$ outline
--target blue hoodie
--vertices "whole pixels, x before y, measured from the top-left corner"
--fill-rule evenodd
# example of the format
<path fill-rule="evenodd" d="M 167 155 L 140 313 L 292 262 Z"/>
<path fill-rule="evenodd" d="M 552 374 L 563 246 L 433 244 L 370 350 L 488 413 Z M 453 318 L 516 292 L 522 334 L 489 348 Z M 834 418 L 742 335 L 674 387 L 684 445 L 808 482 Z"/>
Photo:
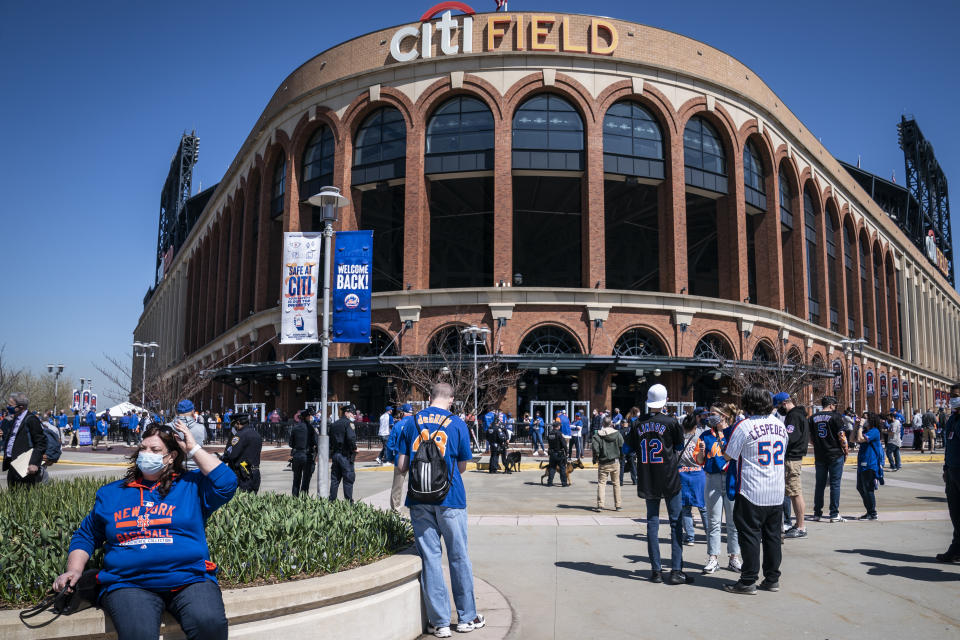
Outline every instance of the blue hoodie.
<path fill-rule="evenodd" d="M 94 506 L 73 536 L 68 550 L 81 549 L 92 555 L 102 544 L 105 548 L 103 567 L 97 575 L 102 595 L 118 588 L 133 587 L 157 591 L 168 591 L 205 580 L 216 582 L 216 565 L 210 562 L 205 530 L 206 521 L 213 512 L 231 499 L 237 488 L 237 476 L 222 462 L 205 477 L 199 470 L 187 472 L 175 481 L 166 497 L 160 497 L 158 484 L 147 485 L 122 479 L 101 487 L 97 492 Z"/>

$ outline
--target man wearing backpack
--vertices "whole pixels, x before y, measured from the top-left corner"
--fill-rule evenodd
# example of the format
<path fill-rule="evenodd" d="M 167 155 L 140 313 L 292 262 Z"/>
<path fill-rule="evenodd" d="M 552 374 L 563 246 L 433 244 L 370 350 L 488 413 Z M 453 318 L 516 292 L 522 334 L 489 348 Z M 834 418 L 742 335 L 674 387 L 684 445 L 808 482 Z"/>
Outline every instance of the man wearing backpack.
<path fill-rule="evenodd" d="M 469 432 L 465 423 L 448 411 L 454 399 L 452 385 L 437 382 L 431 389 L 430 405 L 407 421 L 399 438 L 397 466 L 403 474 L 410 470 L 407 500 L 417 548 L 422 561 L 421 579 L 428 619 L 427 632 L 441 638 L 451 637 L 449 597 L 443 576 L 441 538 L 446 546 L 453 593 L 458 616 L 457 631 L 463 633 L 484 627 L 484 617 L 476 612 L 472 568 L 468 552 L 466 496 L 461 476 L 472 457 Z"/>

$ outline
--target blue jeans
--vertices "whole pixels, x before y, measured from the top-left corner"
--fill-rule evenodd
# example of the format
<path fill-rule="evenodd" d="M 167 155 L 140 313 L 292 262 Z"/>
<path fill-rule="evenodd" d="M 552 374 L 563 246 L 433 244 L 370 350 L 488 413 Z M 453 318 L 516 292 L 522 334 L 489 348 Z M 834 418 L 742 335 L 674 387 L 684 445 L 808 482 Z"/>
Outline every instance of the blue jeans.
<path fill-rule="evenodd" d="M 683 542 L 695 540 L 695 533 L 692 506 L 684 506 L 682 509 L 682 518 L 684 535 L 683 538 Z M 706 528 L 706 522 L 707 522 L 705 509 L 701 508 L 698 508 L 703 526 Z"/>
<path fill-rule="evenodd" d="M 816 477 L 815 482 L 814 516 L 822 516 L 824 501 L 824 494 L 828 477 L 830 485 L 830 499 L 829 506 L 831 518 L 839 516 L 839 505 L 841 481 L 844 464 L 844 457 L 840 457 L 831 462 L 823 461 L 816 461 L 815 466 Z"/>
<path fill-rule="evenodd" d="M 886 446 L 886 453 L 891 469 L 901 469 L 901 461 L 900 446 L 889 443 Z"/>
<path fill-rule="evenodd" d="M 706 492 L 707 520 L 705 526 L 707 535 L 708 547 L 707 552 L 709 556 L 720 556 L 721 526 L 724 514 L 726 514 L 725 520 L 727 544 L 727 551 L 729 555 L 740 555 L 739 537 L 737 529 L 733 520 L 733 512 L 734 502 L 727 498 L 725 474 L 721 473 L 706 473 Z"/>
<path fill-rule="evenodd" d="M 206 579 L 187 586 L 175 593 L 168 592 L 160 593 L 138 588 L 120 588 L 106 594 L 101 601 L 102 607 L 110 616 L 117 631 L 118 640 L 157 640 L 164 609 L 168 610 L 179 622 L 188 640 L 226 640 L 228 636 L 228 624 L 225 615 L 221 591 L 218 584 Z"/>
<path fill-rule="evenodd" d="M 679 492 L 665 500 L 667 508 L 670 526 L 671 552 L 671 567 L 673 571 L 682 571 L 682 550 L 681 541 L 683 533 L 681 515 L 681 494 Z M 662 570 L 659 543 L 659 526 L 660 520 L 659 516 L 661 499 L 646 499 L 647 519 L 647 541 L 648 551 L 653 571 L 658 572 Z"/>
<path fill-rule="evenodd" d="M 534 452 L 538 451 L 543 451 L 544 447 L 542 437 L 538 429 L 531 429 L 531 439 L 532 447 Z"/>
<path fill-rule="evenodd" d="M 467 511 L 438 505 L 420 504 L 409 507 L 417 549 L 422 561 L 421 585 L 423 590 L 428 620 L 435 627 L 450 626 L 450 602 L 442 570 L 442 556 L 441 537 L 446 547 L 453 595 L 459 622 L 473 621 L 477 616 L 474 594 L 472 567 L 468 551 L 467 528 Z"/>
<path fill-rule="evenodd" d="M 568 456 L 572 458 L 574 448 L 576 448 L 577 454 L 576 456 L 578 459 L 582 457 L 582 449 L 581 436 L 573 435 L 570 440 L 569 445 Z"/>

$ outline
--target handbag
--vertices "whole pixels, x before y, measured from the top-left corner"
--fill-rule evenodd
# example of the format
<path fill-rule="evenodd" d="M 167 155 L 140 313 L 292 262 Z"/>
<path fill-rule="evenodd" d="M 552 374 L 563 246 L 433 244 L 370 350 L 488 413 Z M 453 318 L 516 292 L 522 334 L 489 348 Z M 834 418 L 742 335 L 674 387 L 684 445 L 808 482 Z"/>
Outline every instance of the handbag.
<path fill-rule="evenodd" d="M 19 616 L 24 625 L 32 628 L 45 626 L 61 615 L 69 615 L 92 606 L 96 608 L 99 597 L 100 586 L 97 577 L 99 569 L 90 569 L 83 572 L 81 576 L 73 587 L 68 586 L 57 592 L 51 588 L 37 605 L 20 611 Z M 53 611 L 56 615 L 42 624 L 32 626 L 25 621 L 34 617 L 47 610 Z M 83 606 L 85 602 L 90 606 Z"/>

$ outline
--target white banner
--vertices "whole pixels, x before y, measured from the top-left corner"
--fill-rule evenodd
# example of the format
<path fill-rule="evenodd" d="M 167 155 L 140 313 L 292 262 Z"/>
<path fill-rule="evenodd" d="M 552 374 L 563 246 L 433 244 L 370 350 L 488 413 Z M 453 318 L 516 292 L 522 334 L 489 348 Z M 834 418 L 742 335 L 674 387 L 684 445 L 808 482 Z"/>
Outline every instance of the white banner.
<path fill-rule="evenodd" d="M 322 236 L 320 232 L 284 232 L 282 278 L 281 344 L 304 344 L 315 343 L 319 341 L 317 325 L 317 298 Z"/>

